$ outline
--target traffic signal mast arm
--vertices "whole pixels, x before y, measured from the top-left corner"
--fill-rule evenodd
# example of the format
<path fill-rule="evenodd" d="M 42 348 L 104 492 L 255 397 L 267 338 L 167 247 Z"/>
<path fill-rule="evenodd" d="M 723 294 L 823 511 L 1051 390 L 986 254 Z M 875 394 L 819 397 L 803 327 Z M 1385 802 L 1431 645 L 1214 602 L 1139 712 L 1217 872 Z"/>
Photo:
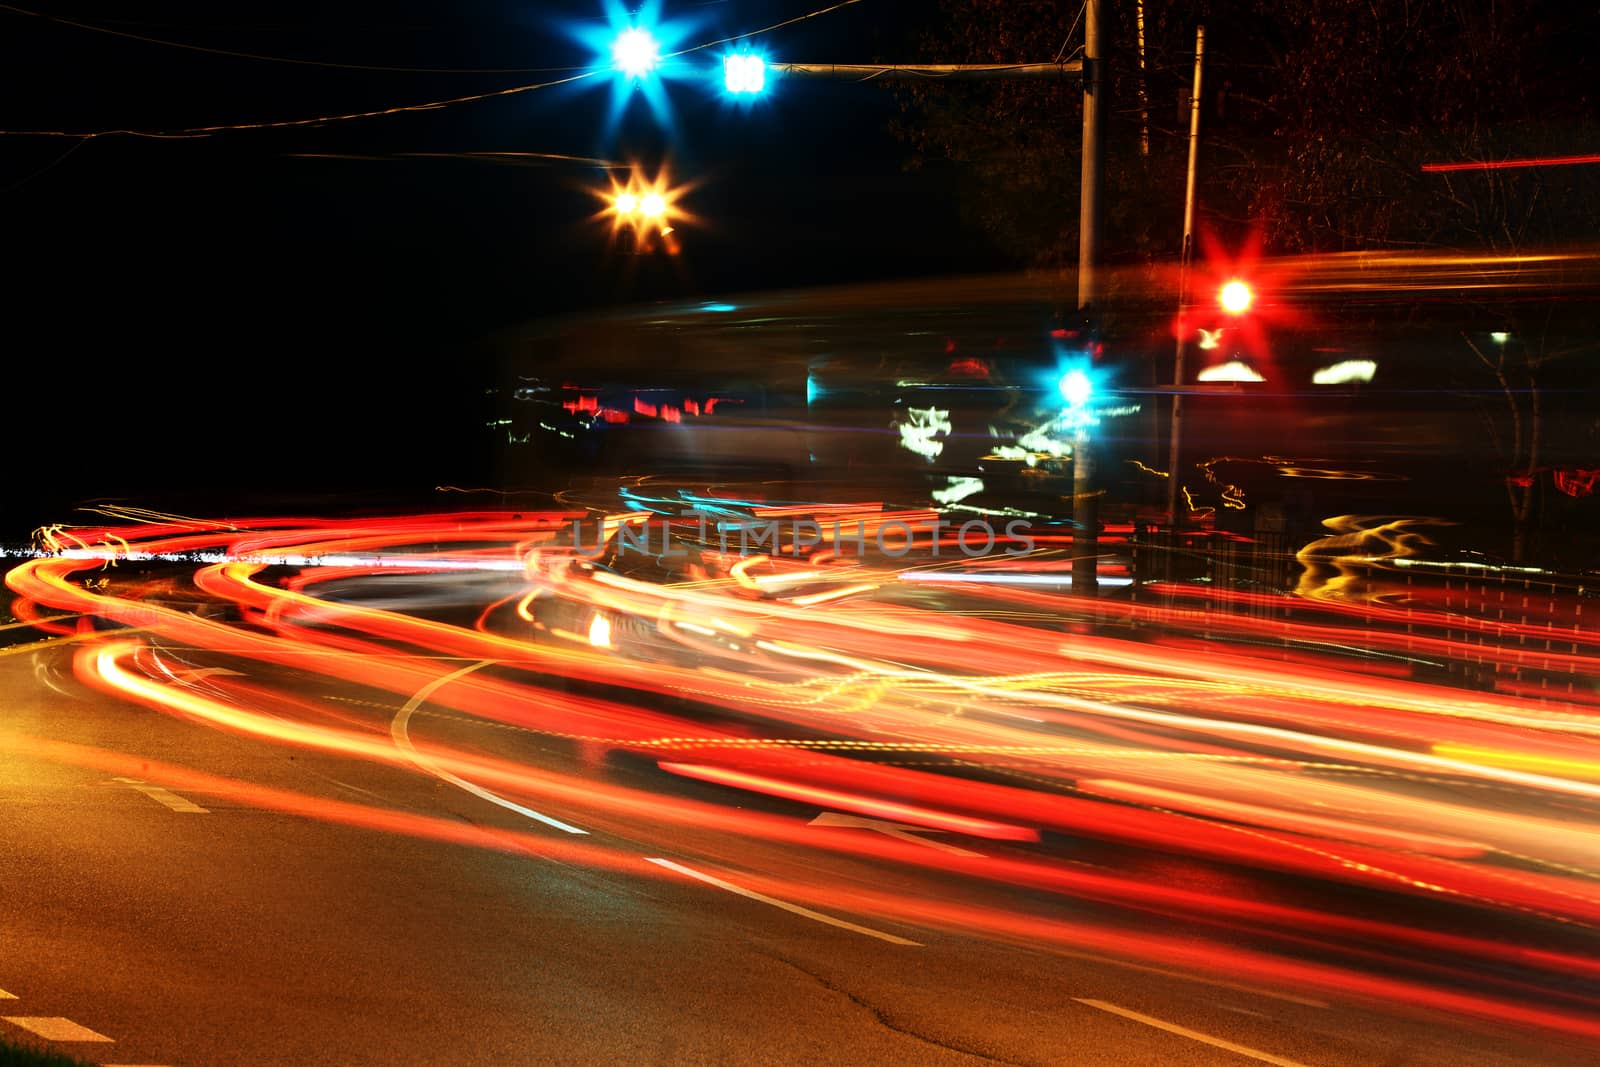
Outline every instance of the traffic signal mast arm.
<path fill-rule="evenodd" d="M 843 80 L 921 79 L 955 78 L 960 79 L 999 79 L 1072 76 L 1082 77 L 1083 61 L 1075 61 L 1020 64 L 924 64 L 910 65 L 769 63 L 769 69 L 780 75 Z"/>

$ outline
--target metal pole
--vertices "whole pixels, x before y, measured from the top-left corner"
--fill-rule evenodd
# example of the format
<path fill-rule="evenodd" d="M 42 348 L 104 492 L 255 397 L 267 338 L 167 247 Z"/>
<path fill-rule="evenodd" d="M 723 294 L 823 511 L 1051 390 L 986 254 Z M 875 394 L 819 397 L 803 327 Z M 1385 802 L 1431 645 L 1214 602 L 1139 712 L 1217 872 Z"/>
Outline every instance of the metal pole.
<path fill-rule="evenodd" d="M 1075 433 L 1073 451 L 1073 519 L 1072 590 L 1074 595 L 1096 596 L 1098 592 L 1098 495 L 1094 483 L 1094 459 L 1090 428 L 1081 428 Z"/>
<path fill-rule="evenodd" d="M 1076 61 L 1004 64 L 846 64 L 774 63 L 768 68 L 774 75 L 832 80 L 865 81 L 888 80 L 999 80 L 1079 76 L 1084 65 Z"/>
<path fill-rule="evenodd" d="M 1084 87 L 1082 156 L 1080 198 L 1080 238 L 1078 302 L 1080 313 L 1098 313 L 1101 300 L 1099 263 L 1102 214 L 1100 189 L 1103 170 L 1104 77 L 1100 39 L 1101 0 L 1086 0 L 1084 53 L 1082 63 Z M 1074 477 L 1073 513 L 1074 527 L 1072 578 L 1074 596 L 1096 596 L 1098 591 L 1098 495 L 1094 486 L 1094 462 L 1090 431 L 1081 428 L 1076 437 L 1073 455 Z"/>
<path fill-rule="evenodd" d="M 1081 76 L 1084 82 L 1083 139 L 1080 200 L 1079 309 L 1086 314 L 1099 310 L 1102 298 L 1099 265 L 1102 223 L 1103 125 L 1105 102 L 1100 33 L 1103 0 L 1086 0 L 1084 53 L 1082 61 L 1021 64 L 953 64 L 887 65 L 776 63 L 770 68 L 776 75 L 835 80 L 928 79 L 1006 79 Z M 1097 593 L 1098 531 L 1098 495 L 1093 486 L 1094 456 L 1089 432 L 1080 429 L 1074 446 L 1074 558 L 1072 574 L 1074 593 L 1093 596 Z"/>
<path fill-rule="evenodd" d="M 1197 28 L 1186 185 L 1183 242 L 1179 268 L 1178 307 L 1179 326 L 1176 351 L 1170 433 L 1167 509 L 1168 525 L 1175 534 L 1181 518 L 1178 503 L 1181 490 L 1181 445 L 1183 396 L 1182 391 L 1185 375 L 1185 358 L 1191 332 L 1184 320 L 1187 297 L 1188 270 L 1193 257 L 1194 235 L 1195 196 L 1200 119 L 1205 31 L 1203 25 Z"/>
<path fill-rule="evenodd" d="M 1148 158 L 1150 143 L 1148 86 L 1146 72 L 1145 7 L 1143 0 L 1136 0 L 1136 24 L 1139 70 L 1138 92 L 1140 108 L 1140 154 L 1142 158 Z"/>
<path fill-rule="evenodd" d="M 1078 303 L 1080 311 L 1099 304 L 1099 261 L 1102 216 L 1100 190 L 1103 172 L 1103 68 L 1100 46 L 1100 23 L 1102 0 L 1087 0 L 1085 18 L 1085 43 L 1082 64 L 1084 88 L 1080 210 L 1080 238 Z"/>

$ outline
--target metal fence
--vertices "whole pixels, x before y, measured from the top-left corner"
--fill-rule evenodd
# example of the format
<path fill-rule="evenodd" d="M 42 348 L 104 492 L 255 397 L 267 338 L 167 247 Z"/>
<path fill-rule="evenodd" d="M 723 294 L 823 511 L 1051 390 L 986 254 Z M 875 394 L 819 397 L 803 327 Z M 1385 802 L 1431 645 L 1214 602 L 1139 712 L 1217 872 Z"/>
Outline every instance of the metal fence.
<path fill-rule="evenodd" d="M 1600 575 L 1570 575 L 1485 560 L 1438 560 L 1308 555 L 1284 533 L 1270 532 L 1247 536 L 1209 530 L 1179 530 L 1136 524 L 1129 539 L 1132 600 L 1156 610 L 1164 621 L 1206 637 L 1244 630 L 1240 617 L 1249 617 L 1249 640 L 1258 651 L 1276 648 L 1299 655 L 1354 655 L 1382 673 L 1542 701 L 1600 704 Z"/>

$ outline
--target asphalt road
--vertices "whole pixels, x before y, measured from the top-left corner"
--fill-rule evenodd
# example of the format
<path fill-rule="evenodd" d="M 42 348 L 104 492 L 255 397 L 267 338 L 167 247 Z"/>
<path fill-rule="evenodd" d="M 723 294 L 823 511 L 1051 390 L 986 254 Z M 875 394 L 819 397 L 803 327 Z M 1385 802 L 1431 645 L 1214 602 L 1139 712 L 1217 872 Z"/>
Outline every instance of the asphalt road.
<path fill-rule="evenodd" d="M 1594 1049 L 1553 1043 L 1548 1036 L 1430 1015 L 1399 1005 L 1330 1001 L 1154 967 L 864 919 L 847 929 L 694 879 L 584 868 L 522 843 L 567 836 L 437 778 L 356 760 L 262 744 L 123 703 L 79 686 L 67 666 L 70 648 L 13 647 L 0 657 L 0 730 L 123 754 L 133 762 L 156 761 L 312 797 L 436 819 L 505 839 L 505 848 L 443 842 L 153 786 L 129 774 L 23 753 L 0 757 L 0 991 L 0 1032 L 19 1038 L 70 1022 L 106 1039 L 58 1041 L 54 1046 L 108 1064 L 902 1063 L 1139 1064 L 1217 1063 L 1406 1064 L 1593 1063 Z M 458 720 L 420 716 L 413 730 L 472 732 Z M 595 826 L 594 838 L 628 848 L 627 828 Z M 548 748 L 542 758 L 570 761 L 575 754 Z M 650 856 L 671 859 L 658 839 Z"/>

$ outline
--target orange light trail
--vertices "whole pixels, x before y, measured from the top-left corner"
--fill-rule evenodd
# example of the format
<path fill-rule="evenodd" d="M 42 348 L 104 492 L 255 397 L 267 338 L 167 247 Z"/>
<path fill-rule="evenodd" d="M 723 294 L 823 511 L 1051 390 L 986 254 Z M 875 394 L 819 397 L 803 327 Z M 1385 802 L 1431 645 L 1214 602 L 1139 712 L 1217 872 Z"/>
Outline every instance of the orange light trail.
<path fill-rule="evenodd" d="M 79 680 L 135 704 L 251 739 L 422 774 L 431 768 L 516 806 L 535 806 L 605 839 L 492 834 L 421 816 L 291 794 L 140 758 L 143 778 L 301 816 L 569 861 L 633 877 L 673 877 L 643 857 L 667 853 L 729 874 L 729 881 L 809 907 L 1356 997 L 1383 995 L 1483 1019 L 1499 1017 L 1592 1037 L 1595 1002 L 1556 988 L 1566 976 L 1600 977 L 1600 956 L 1413 924 L 1150 880 L 1137 872 L 1076 866 L 1062 839 L 1384 893 L 1418 907 L 1472 908 L 1588 939 L 1600 925 L 1598 705 L 1580 694 L 1451 689 L 1350 649 L 1600 675 L 1600 639 L 1561 630 L 1562 651 L 1527 647 L 1558 632 L 1551 624 L 1468 618 L 1420 599 L 1402 610 L 1382 600 L 1288 597 L 1181 586 L 1146 587 L 1160 602 L 1080 599 L 1048 588 L 963 584 L 956 603 L 904 602 L 900 577 L 929 565 L 823 540 L 809 553 L 742 558 L 713 544 L 695 545 L 694 565 L 625 567 L 618 538 L 657 518 L 646 512 L 474 512 L 341 520 L 296 517 L 223 523 L 114 511 L 106 524 L 40 531 L 51 552 L 7 572 L 16 618 L 73 644 Z M 1017 891 L 1171 917 L 1197 932 L 1181 942 L 1110 922 L 1066 922 L 1014 897 Z M 770 508 L 726 502 L 754 517 L 930 526 L 936 515 L 865 504 Z M 819 808 L 951 835 L 976 847 L 951 852 L 867 830 L 809 827 Z M 109 770 L 136 758 L 0 733 L 0 750 Z M 1021 576 L 1055 574 L 1059 549 L 1042 537 L 1033 555 L 962 562 L 968 569 Z M 864 888 L 842 862 L 888 864 L 908 879 L 904 893 Z M 648 770 L 616 781 L 596 770 L 607 751 L 632 753 Z M 570 523 L 582 517 L 605 542 L 592 562 L 574 554 Z M 681 542 L 697 535 L 682 522 L 659 527 Z M 1255 938 L 1271 952 L 1231 947 L 1234 936 Z M 413 715 L 403 749 L 391 724 Z"/>

